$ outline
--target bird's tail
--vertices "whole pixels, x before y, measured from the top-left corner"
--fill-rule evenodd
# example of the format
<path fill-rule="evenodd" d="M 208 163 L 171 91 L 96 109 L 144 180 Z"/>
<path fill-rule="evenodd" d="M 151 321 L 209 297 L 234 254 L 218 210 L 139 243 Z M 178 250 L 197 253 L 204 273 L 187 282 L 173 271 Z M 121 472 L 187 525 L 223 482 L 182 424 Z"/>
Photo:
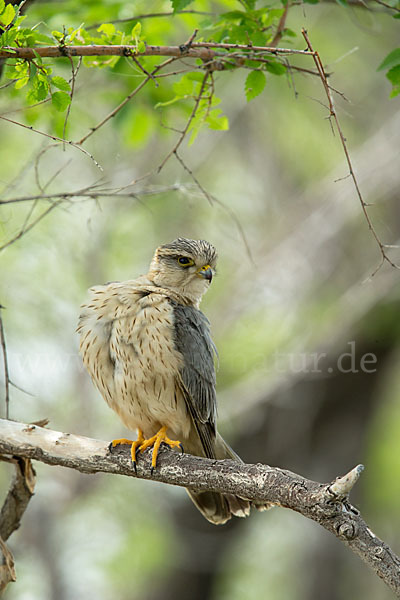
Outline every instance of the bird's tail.
<path fill-rule="evenodd" d="M 198 492 L 192 489 L 187 489 L 188 493 L 195 505 L 207 520 L 214 524 L 225 524 L 232 516 L 243 517 L 249 516 L 250 511 L 250 502 L 237 496 L 229 494 L 225 495 L 215 492 Z M 227 459 L 233 459 L 241 462 L 240 458 L 217 432 L 215 443 L 215 458 L 220 460 Z"/>

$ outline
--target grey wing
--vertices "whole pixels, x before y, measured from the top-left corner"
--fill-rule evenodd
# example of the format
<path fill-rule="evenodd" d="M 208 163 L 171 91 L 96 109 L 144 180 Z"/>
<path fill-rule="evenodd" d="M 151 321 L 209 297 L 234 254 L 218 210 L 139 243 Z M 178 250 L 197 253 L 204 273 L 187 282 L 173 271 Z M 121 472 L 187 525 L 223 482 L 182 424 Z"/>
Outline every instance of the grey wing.
<path fill-rule="evenodd" d="M 216 414 L 216 382 L 214 362 L 215 347 L 211 338 L 208 319 L 197 309 L 172 302 L 174 315 L 175 337 L 175 346 L 182 356 L 184 363 L 180 371 L 180 386 L 187 406 L 202 443 L 206 456 L 215 459 Z"/>

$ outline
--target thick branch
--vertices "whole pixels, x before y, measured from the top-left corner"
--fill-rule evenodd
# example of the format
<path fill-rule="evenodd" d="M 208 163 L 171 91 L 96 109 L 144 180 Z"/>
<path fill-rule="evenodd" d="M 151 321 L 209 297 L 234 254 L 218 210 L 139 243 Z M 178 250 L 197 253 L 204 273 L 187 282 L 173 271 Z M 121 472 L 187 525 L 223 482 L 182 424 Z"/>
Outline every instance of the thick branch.
<path fill-rule="evenodd" d="M 75 469 L 84 473 L 103 472 L 155 480 L 160 482 L 203 490 L 208 490 L 235 494 L 258 503 L 270 502 L 293 510 L 315 521 L 341 540 L 354 552 L 400 597 L 400 560 L 386 544 L 372 533 L 356 509 L 347 502 L 348 493 L 362 470 L 359 465 L 352 472 L 330 484 L 321 484 L 304 478 L 289 471 L 260 464 L 244 464 L 229 460 L 219 461 L 174 453 L 165 449 L 160 452 L 158 466 L 154 474 L 150 475 L 150 456 L 146 453 L 140 456 L 136 475 L 131 463 L 129 447 L 117 447 L 111 455 L 106 442 L 6 420 L 0 420 L 0 454 L 24 457 L 38 460 L 51 465 L 58 465 Z"/>
<path fill-rule="evenodd" d="M 30 459 L 22 457 L 14 457 L 6 460 L 14 463 L 16 471 L 13 481 L 6 497 L 0 513 L 0 594 L 4 591 L 10 582 L 16 581 L 13 556 L 5 542 L 13 532 L 19 527 L 21 519 L 34 492 L 35 480 L 35 473 Z"/>
<path fill-rule="evenodd" d="M 22 517 L 32 496 L 33 497 L 36 478 L 30 459 L 21 457 L 10 460 L 15 464 L 16 471 L 14 479 L 6 497 L 0 513 L 0 536 L 5 542 L 15 530 L 19 528 Z"/>

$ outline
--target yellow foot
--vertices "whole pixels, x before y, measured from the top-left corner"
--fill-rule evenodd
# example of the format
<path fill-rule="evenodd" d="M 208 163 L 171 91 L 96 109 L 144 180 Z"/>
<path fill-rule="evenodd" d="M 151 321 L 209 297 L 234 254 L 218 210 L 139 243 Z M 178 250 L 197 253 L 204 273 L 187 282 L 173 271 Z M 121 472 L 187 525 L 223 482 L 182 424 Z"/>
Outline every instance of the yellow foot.
<path fill-rule="evenodd" d="M 154 436 L 146 440 L 142 440 L 142 442 L 139 446 L 138 451 L 142 452 L 148 448 L 153 447 L 151 473 L 155 470 L 156 464 L 158 454 L 161 443 L 166 443 L 170 448 L 179 447 L 183 453 L 183 447 L 180 441 L 169 439 L 166 434 L 167 427 L 163 426 Z"/>
<path fill-rule="evenodd" d="M 138 437 L 136 441 L 130 440 L 125 438 L 117 439 L 113 440 L 110 444 L 110 449 L 115 447 L 118 445 L 127 444 L 131 445 L 131 458 L 134 466 L 135 472 L 137 472 L 136 463 L 136 454 L 138 449 L 142 444 L 145 440 L 142 431 L 138 428 Z"/>

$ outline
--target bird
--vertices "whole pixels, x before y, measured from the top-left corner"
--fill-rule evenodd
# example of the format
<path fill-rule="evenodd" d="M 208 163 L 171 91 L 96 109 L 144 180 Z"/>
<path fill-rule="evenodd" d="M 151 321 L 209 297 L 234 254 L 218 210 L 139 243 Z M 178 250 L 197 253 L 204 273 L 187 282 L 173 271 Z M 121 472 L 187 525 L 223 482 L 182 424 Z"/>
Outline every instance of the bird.
<path fill-rule="evenodd" d="M 180 449 L 193 455 L 213 459 L 226 459 L 241 460 L 216 430 L 217 411 L 215 360 L 216 348 L 211 338 L 209 321 L 199 308 L 201 299 L 209 288 L 216 270 L 217 254 L 215 247 L 205 240 L 195 240 L 181 237 L 156 248 L 148 273 L 135 279 L 91 287 L 87 301 L 82 305 L 77 330 L 80 336 L 80 352 L 84 364 L 97 388 L 107 403 L 117 414 L 128 429 L 137 431 L 137 439 L 133 441 L 123 438 L 112 440 L 110 448 L 126 443 L 131 444 L 131 459 L 136 470 L 137 455 L 152 447 L 152 471 L 156 468 L 159 449 L 161 444 Z M 188 489 L 189 496 L 202 514 L 209 522 L 218 525 L 226 523 L 232 516 L 247 517 L 250 511 L 250 502 L 235 495 Z"/>

